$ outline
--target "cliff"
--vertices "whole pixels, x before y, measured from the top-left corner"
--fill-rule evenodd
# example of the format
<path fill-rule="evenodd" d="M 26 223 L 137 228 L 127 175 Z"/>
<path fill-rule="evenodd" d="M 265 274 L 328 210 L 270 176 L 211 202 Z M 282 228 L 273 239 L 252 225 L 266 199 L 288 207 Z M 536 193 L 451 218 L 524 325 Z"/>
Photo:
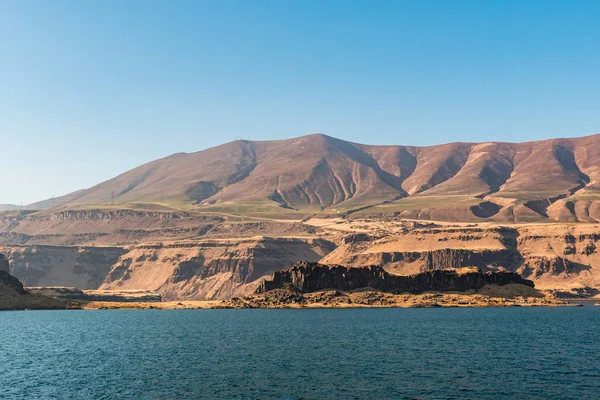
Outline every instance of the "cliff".
<path fill-rule="evenodd" d="M 114 264 L 99 289 L 104 290 L 130 290 L 143 289 L 160 292 L 163 300 L 186 299 L 224 299 L 251 293 L 262 278 L 267 277 L 283 265 L 291 265 L 298 260 L 318 261 L 333 248 L 333 244 L 322 239 L 274 238 L 263 237 L 257 238 L 189 241 L 163 244 L 131 246 L 126 254 L 120 257 L 118 263 Z"/>
<path fill-rule="evenodd" d="M 22 283 L 18 279 L 11 275 L 7 272 L 0 270 L 0 286 L 1 290 L 6 291 L 10 291 L 15 293 L 19 295 L 25 295 L 29 293 L 24 289 Z"/>
<path fill-rule="evenodd" d="M 70 305 L 65 301 L 37 294 L 29 293 L 18 279 L 8 273 L 8 263 L 3 255 L 0 254 L 0 310 L 42 309 L 60 309 L 65 308 Z"/>
<path fill-rule="evenodd" d="M 326 289 L 334 289 L 346 291 L 370 287 L 383 292 L 396 293 L 408 292 L 413 293 L 422 293 L 428 291 L 456 291 L 460 292 L 479 289 L 486 285 L 498 285 L 519 284 L 534 287 L 533 282 L 522 278 L 518 274 L 510 272 L 483 272 L 476 268 L 470 268 L 455 270 L 437 270 L 424 272 L 409 276 L 399 276 L 388 273 L 381 266 L 374 266 L 350 268 L 339 265 L 325 265 L 317 263 L 301 262 L 285 270 L 275 272 L 272 280 L 264 280 L 255 292 L 262 293 L 275 289 L 294 288 L 302 292 L 313 292 Z"/>
<path fill-rule="evenodd" d="M 548 224 L 513 226 L 512 227 L 473 225 L 427 226 L 395 231 L 388 230 L 364 240 L 353 239 L 343 242 L 319 262 L 323 264 L 359 267 L 381 264 L 388 272 L 398 275 L 411 275 L 432 270 L 458 268 L 469 266 L 478 267 L 485 271 L 513 271 L 528 279 L 534 281 L 536 288 L 541 290 L 594 291 L 600 287 L 600 237 L 598 224 L 582 224 L 578 225 Z M 363 226 L 367 220 L 357 220 L 335 226 L 346 229 Z M 388 224 L 392 224 L 378 221 L 371 223 Z"/>
<path fill-rule="evenodd" d="M 0 250 L 10 261 L 10 272 L 26 286 L 68 286 L 86 290 L 146 290 L 159 292 L 163 300 L 226 299 L 251 294 L 264 278 L 301 260 L 351 267 L 381 266 L 392 275 L 411 275 L 432 270 L 477 267 L 484 271 L 510 271 L 534 282 L 536 289 L 595 295 L 600 289 L 600 224 L 528 224 L 503 226 L 494 224 L 453 224 L 407 221 L 396 218 L 311 218 L 304 221 L 246 220 L 226 215 L 221 223 L 216 216 L 187 213 L 144 213 L 128 211 L 68 212 L 48 212 L 44 215 L 34 214 L 0 218 Z M 2 235 L 2 223 L 18 227 L 18 232 Z M 0 268 L 6 270 L 6 261 L 0 261 Z M 19 241 L 31 235 L 24 244 Z"/>
<path fill-rule="evenodd" d="M 8 261 L 4 255 L 0 254 L 0 271 L 9 272 L 9 263 Z"/>

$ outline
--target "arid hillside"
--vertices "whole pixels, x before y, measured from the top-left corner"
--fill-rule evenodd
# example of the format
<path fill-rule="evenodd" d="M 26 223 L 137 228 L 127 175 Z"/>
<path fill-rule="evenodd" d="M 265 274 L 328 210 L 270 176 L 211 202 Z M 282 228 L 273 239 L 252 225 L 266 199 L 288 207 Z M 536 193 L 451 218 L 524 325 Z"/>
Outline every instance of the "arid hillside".
<path fill-rule="evenodd" d="M 93 187 L 58 198 L 30 205 L 27 209 L 55 208 L 59 209 L 122 208 L 150 210 L 180 210 L 269 217 L 296 218 L 316 213 L 334 214 L 393 215 L 409 218 L 454 221 L 528 222 L 550 220 L 576 222 L 594 222 L 600 220 L 600 135 L 571 139 L 559 139 L 522 143 L 455 143 L 426 147 L 361 145 L 318 134 L 294 139 L 264 142 L 236 141 L 195 153 L 180 153 L 146 164 Z"/>
<path fill-rule="evenodd" d="M 600 135 L 573 139 L 558 139 L 525 143 L 456 143 L 430 147 L 374 146 L 350 143 L 319 134 L 294 139 L 268 142 L 237 141 L 196 153 L 175 155 L 144 165 L 99 185 L 22 209 L 0 211 L 0 250 L 11 262 L 10 272 L 27 286 L 70 286 L 88 290 L 147 290 L 159 292 L 164 299 L 225 299 L 248 294 L 273 273 L 302 261 L 358 267 L 381 266 L 391 274 L 406 275 L 438 269 L 477 267 L 485 271 L 510 271 L 534 282 L 537 288 L 559 291 L 566 295 L 600 296 Z"/>
<path fill-rule="evenodd" d="M 145 212 L 129 210 L 101 210 L 95 209 L 4 215 L 0 220 L 0 250 L 11 262 L 11 273 L 28 286 L 72 286 L 81 289 L 123 290 L 149 290 L 159 292 L 164 299 L 225 299 L 250 293 L 267 277 L 300 261 L 318 262 L 356 267 L 379 265 L 392 274 L 408 275 L 431 270 L 466 267 L 478 267 L 485 271 L 510 271 L 534 282 L 537 288 L 559 291 L 569 295 L 596 296 L 600 294 L 600 225 L 596 223 L 459 223 L 406 220 L 398 217 L 308 218 L 301 220 L 271 220 L 227 215 L 221 216 L 184 211 L 176 212 Z"/>

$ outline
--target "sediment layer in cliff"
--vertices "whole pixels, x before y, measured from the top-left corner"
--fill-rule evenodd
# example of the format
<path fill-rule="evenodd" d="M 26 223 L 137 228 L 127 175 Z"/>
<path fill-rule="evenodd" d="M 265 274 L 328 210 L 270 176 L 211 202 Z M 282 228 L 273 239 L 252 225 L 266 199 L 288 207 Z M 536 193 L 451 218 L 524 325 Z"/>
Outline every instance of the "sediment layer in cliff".
<path fill-rule="evenodd" d="M 593 293 L 600 288 L 600 226 L 596 224 L 547 224 L 502 226 L 477 224 L 462 225 L 373 218 L 314 218 L 300 222 L 248 221 L 229 221 L 215 226 L 201 237 L 172 241 L 162 240 L 136 244 L 115 244 L 108 246 L 0 245 L 0 253 L 4 253 L 11 262 L 10 272 L 26 286 L 73 286 L 83 290 L 147 290 L 159 292 L 164 300 L 187 299 L 225 299 L 251 294 L 262 279 L 299 261 L 306 261 L 351 267 L 381 266 L 392 275 L 411 275 L 432 270 L 467 267 L 477 267 L 484 271 L 510 271 L 534 281 L 537 289 Z M 184 221 L 184 215 L 170 220 Z M 77 219 L 88 216 L 76 214 Z"/>
<path fill-rule="evenodd" d="M 515 271 L 525 278 L 533 280 L 538 289 L 556 289 L 567 290 L 600 287 L 599 267 L 600 263 L 600 242 L 599 226 L 595 224 L 576 225 L 556 224 L 552 225 L 540 224 L 534 225 L 503 227 L 494 226 L 488 227 L 480 225 L 423 227 L 364 238 L 354 235 L 318 262 L 325 264 L 336 264 L 354 267 L 373 265 L 383 266 L 387 272 L 398 275 L 410 275 L 431 270 L 467 267 L 478 267 L 485 271 Z"/>

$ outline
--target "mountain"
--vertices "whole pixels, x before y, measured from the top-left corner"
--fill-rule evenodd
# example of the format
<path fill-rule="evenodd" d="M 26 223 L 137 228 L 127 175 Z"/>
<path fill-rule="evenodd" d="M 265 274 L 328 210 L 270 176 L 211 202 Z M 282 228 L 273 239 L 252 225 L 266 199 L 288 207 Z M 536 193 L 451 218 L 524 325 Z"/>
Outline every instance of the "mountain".
<path fill-rule="evenodd" d="M 407 146 L 376 146 L 353 143 L 318 134 L 293 139 L 273 141 L 236 141 L 195 153 L 178 153 L 143 165 L 96 186 L 48 201 L 34 204 L 27 208 L 88 208 L 92 207 L 169 208 L 251 215 L 297 215 L 315 213 L 393 214 L 411 218 L 472 221 L 482 219 L 522 222 L 546 219 L 589 222 L 600 220 L 600 135 L 569 139 L 558 139 L 521 143 L 455 143 L 425 147 Z"/>
<path fill-rule="evenodd" d="M 8 211 L 17 210 L 21 208 L 21 207 L 16 205 L 10 204 L 0 204 L 0 211 Z"/>

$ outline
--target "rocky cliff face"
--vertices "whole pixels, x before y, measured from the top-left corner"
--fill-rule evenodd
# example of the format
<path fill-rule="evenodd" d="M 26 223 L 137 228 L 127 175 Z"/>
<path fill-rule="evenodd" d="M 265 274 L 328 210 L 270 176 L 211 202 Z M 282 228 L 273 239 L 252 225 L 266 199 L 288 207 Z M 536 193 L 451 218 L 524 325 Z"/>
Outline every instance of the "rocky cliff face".
<path fill-rule="evenodd" d="M 89 209 L 88 210 L 44 211 L 33 213 L 0 213 L 0 245 L 46 245 L 69 246 L 110 246 L 132 244 L 148 241 L 167 240 L 174 238 L 201 236 L 213 227 L 224 221 L 220 216 L 191 214 L 184 212 L 153 212 L 149 211 Z"/>
<path fill-rule="evenodd" d="M 0 255 L 0 271 L 7 272 L 8 274 L 9 270 L 9 263 L 5 256 L 1 254 Z"/>
<path fill-rule="evenodd" d="M 436 250 L 412 251 L 398 251 L 382 252 L 375 255 L 372 253 L 367 256 L 357 256 L 351 258 L 352 264 L 356 264 L 365 265 L 374 262 L 378 265 L 383 265 L 387 266 L 396 265 L 401 265 L 418 264 L 418 271 L 421 272 L 443 269 L 451 269 L 472 266 L 486 269 L 489 265 L 514 265 L 518 262 L 516 252 L 510 250 L 462 249 L 438 249 Z"/>
<path fill-rule="evenodd" d="M 18 279 L 8 273 L 7 259 L 0 253 L 0 310 L 40 309 L 57 309 L 64 308 L 68 305 L 65 301 L 37 294 L 29 293 Z"/>
<path fill-rule="evenodd" d="M 7 256 L 11 263 L 10 273 L 18 278 L 27 286 L 70 286 L 82 289 L 95 289 L 99 287 L 109 272 L 112 265 L 116 263 L 120 256 L 126 253 L 126 249 L 119 247 L 78 247 L 56 246 L 0 246 L 0 250 Z"/>
<path fill-rule="evenodd" d="M 519 284 L 534 287 L 533 282 L 524 279 L 516 273 L 506 272 L 483 272 L 479 269 L 455 270 L 435 270 L 409 276 L 402 276 L 392 275 L 379 266 L 372 266 L 356 268 L 350 268 L 338 265 L 325 265 L 317 263 L 301 262 L 288 269 L 275 272 L 271 280 L 266 280 L 257 288 L 257 293 L 263 293 L 270 290 L 288 288 L 292 287 L 304 292 L 313 292 L 326 289 L 334 289 L 346 291 L 370 287 L 383 292 L 400 293 L 404 292 L 421 293 L 428 291 L 465 291 L 479 289 L 486 285 L 492 284 L 496 285 Z"/>
<path fill-rule="evenodd" d="M 20 295 L 25 295 L 29 293 L 24 289 L 22 283 L 18 279 L 11 275 L 7 272 L 2 270 L 0 273 L 0 286 L 3 286 L 3 289 L 11 290 Z"/>
<path fill-rule="evenodd" d="M 165 300 L 198 298 L 213 299 L 223 299 L 251 292 L 258 284 L 260 279 L 269 275 L 281 265 L 292 265 L 299 260 L 317 261 L 334 248 L 333 243 L 320 239 L 274 238 L 254 238 L 250 239 L 232 239 L 193 241 L 167 244 L 131 246 L 112 267 L 100 288 L 104 290 L 144 289 L 158 291 Z"/>
<path fill-rule="evenodd" d="M 401 275 L 408 275 L 439 269 L 467 267 L 477 267 L 487 271 L 507 271 L 516 272 L 535 282 L 537 288 L 544 289 L 600 288 L 600 226 L 593 224 L 580 225 L 540 225 L 509 227 L 490 227 L 472 226 L 425 228 L 387 234 L 367 240 L 351 240 L 343 243 L 320 262 L 324 264 L 336 264 L 358 267 L 372 265 L 381 265 L 389 272 Z"/>
<path fill-rule="evenodd" d="M 600 287 L 600 226 L 596 224 L 536 224 L 501 226 L 490 224 L 454 224 L 409 222 L 394 218 L 314 218 L 306 221 L 244 220 L 232 216 L 221 217 L 187 213 L 78 211 L 74 212 L 50 212 L 46 215 L 20 215 L 21 220 L 0 219 L 15 228 L 4 236 L 0 232 L 0 253 L 4 253 L 11 263 L 10 272 L 28 286 L 73 286 L 80 289 L 135 290 L 157 291 L 166 299 L 221 299 L 248 294 L 255 289 L 261 279 L 286 266 L 303 261 L 359 267 L 379 265 L 393 275 L 410 275 L 439 269 L 477 267 L 485 271 L 507 271 L 520 273 L 523 277 L 534 281 L 537 289 L 574 290 Z M 26 244 L 2 244 L 4 240 L 17 238 L 31 234 Z M 53 243 L 70 243 L 75 238 L 90 245 L 49 245 Z M 6 263 L 0 260 L 0 268 L 6 268 Z"/>
<path fill-rule="evenodd" d="M 24 288 L 22 284 L 18 279 L 13 276 L 9 274 L 9 263 L 4 255 L 0 254 L 0 286 L 2 286 L 6 289 L 11 290 L 20 295 L 24 295 L 28 293 Z"/>
<path fill-rule="evenodd" d="M 333 243 L 323 239 L 281 238 L 255 237 L 251 238 L 195 240 L 164 243 L 152 243 L 130 246 L 114 247 L 32 246 L 0 246 L 0 250 L 6 254 L 11 263 L 10 272 L 17 277 L 27 286 L 66 286 L 86 290 L 96 289 L 109 290 L 146 290 L 157 291 L 166 299 L 222 299 L 252 291 L 263 277 L 267 276 L 282 265 L 292 265 L 299 260 L 317 261 L 336 247 Z"/>

